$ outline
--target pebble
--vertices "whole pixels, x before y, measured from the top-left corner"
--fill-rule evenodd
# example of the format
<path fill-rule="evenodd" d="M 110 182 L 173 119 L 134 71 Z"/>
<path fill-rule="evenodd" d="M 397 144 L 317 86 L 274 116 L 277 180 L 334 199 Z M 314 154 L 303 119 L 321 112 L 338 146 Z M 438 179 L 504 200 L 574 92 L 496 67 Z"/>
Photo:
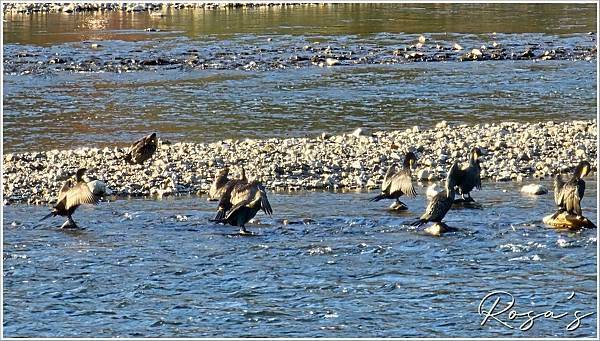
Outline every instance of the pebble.
<path fill-rule="evenodd" d="M 173 195 L 203 194 L 208 191 L 216 173 L 225 166 L 235 166 L 244 162 L 248 176 L 260 179 L 269 191 L 295 191 L 304 189 L 355 190 L 379 187 L 388 168 L 393 164 L 401 165 L 404 154 L 409 150 L 416 153 L 418 159 L 414 173 L 415 180 L 430 181 L 444 180 L 448 167 L 454 162 L 466 163 L 471 146 L 479 146 L 485 154 L 481 159 L 483 181 L 531 181 L 540 178 L 547 179 L 557 173 L 570 173 L 581 159 L 575 155 L 577 149 L 585 148 L 587 160 L 597 169 L 597 120 L 581 121 L 520 123 L 516 122 L 493 123 L 474 125 L 453 125 L 442 121 L 432 129 L 421 125 L 418 130 L 402 128 L 398 130 L 370 131 L 362 127 L 349 134 L 319 134 L 313 137 L 230 140 L 198 144 L 181 142 L 171 143 L 161 140 L 156 154 L 142 166 L 126 164 L 122 161 L 127 143 L 110 148 L 81 148 L 73 150 L 55 150 L 5 154 L 3 158 L 3 177 L 4 204 L 20 203 L 41 204 L 52 203 L 66 178 L 82 165 L 90 169 L 88 177 L 104 184 L 106 192 L 118 197 L 161 197 Z M 555 128 L 560 134 L 550 134 Z M 572 140 L 577 135 L 577 146 Z"/>

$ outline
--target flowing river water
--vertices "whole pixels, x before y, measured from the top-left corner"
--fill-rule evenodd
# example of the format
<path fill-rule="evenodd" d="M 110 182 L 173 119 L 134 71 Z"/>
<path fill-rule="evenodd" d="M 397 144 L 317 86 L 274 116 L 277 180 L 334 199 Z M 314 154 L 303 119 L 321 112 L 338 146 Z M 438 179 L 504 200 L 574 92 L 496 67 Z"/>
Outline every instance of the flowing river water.
<path fill-rule="evenodd" d="M 418 188 L 419 197 L 405 200 L 411 210 L 399 214 L 386 211 L 387 203 L 367 202 L 374 192 L 327 192 L 269 193 L 275 213 L 271 219 L 258 213 L 259 223 L 248 226 L 259 235 L 252 237 L 231 236 L 235 229 L 210 223 L 216 205 L 196 196 L 162 199 L 118 199 L 79 209 L 75 215 L 83 231 L 60 231 L 60 218 L 38 222 L 50 209 L 42 206 L 12 205 L 3 207 L 4 336 L 200 337 L 205 336 L 447 337 L 576 336 L 597 337 L 597 315 L 586 316 L 574 332 L 565 329 L 575 318 L 575 312 L 594 312 L 597 305 L 597 230 L 566 232 L 546 228 L 540 220 L 554 209 L 552 193 L 536 197 L 519 194 L 521 184 L 484 182 L 482 191 L 472 193 L 483 208 L 451 210 L 446 221 L 460 231 L 435 238 L 405 224 L 422 213 L 426 205 L 425 188 Z M 386 63 L 388 52 L 414 44 L 420 33 L 447 47 L 458 41 L 467 51 L 495 41 L 521 54 L 526 46 L 577 51 L 595 45 L 596 6 L 588 5 L 344 5 L 277 7 L 222 10 L 169 10 L 161 19 L 144 13 L 8 14 L 4 22 L 4 153 L 124 144 L 152 130 L 171 141 L 208 142 L 231 138 L 262 138 L 348 132 L 359 126 L 379 130 L 403 129 L 417 125 L 431 127 L 441 120 L 457 123 L 589 119 L 596 116 L 596 59 L 566 58 L 551 60 L 425 61 Z M 525 318 L 508 321 L 513 330 L 491 319 L 482 327 L 477 307 L 485 295 L 495 290 L 509 291 L 516 299 L 514 309 L 521 313 L 569 313 L 561 319 L 538 318 L 530 331 L 518 330 Z M 373 51 L 371 62 L 321 67 L 309 63 L 289 65 L 290 56 L 303 53 L 305 45 L 328 47 L 367 57 Z M 122 60 L 176 59 L 196 52 L 208 67 L 126 64 Z M 597 182 L 589 177 L 583 207 L 585 216 L 596 219 Z"/>

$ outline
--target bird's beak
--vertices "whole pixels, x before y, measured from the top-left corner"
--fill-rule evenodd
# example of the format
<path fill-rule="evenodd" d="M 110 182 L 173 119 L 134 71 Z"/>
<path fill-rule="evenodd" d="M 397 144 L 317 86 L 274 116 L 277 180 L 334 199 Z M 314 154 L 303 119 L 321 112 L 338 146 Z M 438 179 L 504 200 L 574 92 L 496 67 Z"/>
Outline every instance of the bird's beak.
<path fill-rule="evenodd" d="M 583 169 L 583 173 L 582 171 L 583 176 L 587 176 L 589 174 L 590 170 L 590 169 L 586 164 Z"/>

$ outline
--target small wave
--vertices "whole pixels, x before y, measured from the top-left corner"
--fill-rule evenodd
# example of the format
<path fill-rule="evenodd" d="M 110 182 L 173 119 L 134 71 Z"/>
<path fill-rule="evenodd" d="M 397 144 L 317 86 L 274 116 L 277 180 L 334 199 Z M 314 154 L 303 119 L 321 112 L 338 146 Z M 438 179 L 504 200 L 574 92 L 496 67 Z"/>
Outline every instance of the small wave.
<path fill-rule="evenodd" d="M 316 246 L 318 247 L 313 247 L 309 249 L 308 250 L 308 254 L 311 255 L 319 255 L 330 254 L 333 252 L 331 247 L 327 246 L 324 247 L 320 246 Z"/>
<path fill-rule="evenodd" d="M 541 261 L 542 259 L 539 255 L 535 254 L 531 256 L 525 256 L 517 257 L 509 259 L 509 261 Z"/>
<path fill-rule="evenodd" d="M 518 253 L 525 252 L 535 249 L 545 248 L 548 247 L 544 244 L 539 243 L 531 241 L 526 244 L 517 244 L 509 243 L 500 245 L 499 247 L 501 250 L 508 249 L 512 252 L 514 253 Z"/>

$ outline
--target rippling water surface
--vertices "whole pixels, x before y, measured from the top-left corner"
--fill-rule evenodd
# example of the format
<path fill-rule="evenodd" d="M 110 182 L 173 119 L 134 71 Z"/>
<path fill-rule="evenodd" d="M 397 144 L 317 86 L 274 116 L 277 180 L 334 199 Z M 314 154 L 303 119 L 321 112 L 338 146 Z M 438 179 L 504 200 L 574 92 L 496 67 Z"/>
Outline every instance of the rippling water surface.
<path fill-rule="evenodd" d="M 346 65 L 330 68 L 308 67 L 261 71 L 227 70 L 192 70 L 164 67 L 152 71 L 80 73 L 57 71 L 42 70 L 40 75 L 5 73 L 4 78 L 4 147 L 7 152 L 30 151 L 77 146 L 106 146 L 128 143 L 149 131 L 156 131 L 165 139 L 190 142 L 209 142 L 229 138 L 256 138 L 312 135 L 346 132 L 362 125 L 379 130 L 406 128 L 418 124 L 427 129 L 442 119 L 456 123 L 513 120 L 526 121 L 576 119 L 591 119 L 596 113 L 596 61 L 550 60 L 546 61 L 424 62 L 395 65 Z M 44 66 L 57 54 L 77 60 L 99 59 L 103 61 L 186 56 L 193 50 L 209 64 L 220 55 L 218 62 L 246 64 L 253 60 L 286 61 L 305 45 L 320 42 L 319 46 L 345 47 L 357 53 L 368 50 L 382 51 L 391 58 L 393 50 L 413 44 L 421 33 L 447 47 L 459 41 L 467 50 L 496 42 L 520 54 L 526 46 L 540 46 L 540 50 L 564 47 L 572 49 L 595 46 L 595 34 L 595 7 L 588 5 L 455 5 L 356 5 L 242 9 L 212 11 L 196 10 L 167 11 L 165 17 L 116 12 L 108 13 L 9 15 L 4 23 L 4 51 L 7 58 L 29 53 Z M 157 27 L 160 32 L 144 32 L 146 27 Z M 99 49 L 90 48 L 92 41 L 101 44 Z"/>
<path fill-rule="evenodd" d="M 49 208 L 32 206 L 8 206 L 4 208 L 4 336 L 251 336 L 396 336 L 401 337 L 448 336 L 595 336 L 596 315 L 584 318 L 576 332 L 565 331 L 576 311 L 593 312 L 596 306 L 596 229 L 575 233 L 561 232 L 545 227 L 540 219 L 552 211 L 552 195 L 533 197 L 521 195 L 516 184 L 484 183 L 484 189 L 472 195 L 483 205 L 483 209 L 457 209 L 449 212 L 447 222 L 461 231 L 435 238 L 402 224 L 418 216 L 425 207 L 424 188 L 416 199 L 405 201 L 412 210 L 398 214 L 387 212 L 385 202 L 373 203 L 367 201 L 374 193 L 347 193 L 307 192 L 269 195 L 276 214 L 270 219 L 259 213 L 260 225 L 248 225 L 259 236 L 251 237 L 232 236 L 236 229 L 210 223 L 215 204 L 198 197 L 171 198 L 160 201 L 144 200 L 120 200 L 79 209 L 75 217 L 84 231 L 66 231 L 58 229 L 63 220 L 56 218 L 37 223 Z M 570 313 L 558 321 L 538 319 L 530 332 L 517 331 L 522 319 L 511 330 L 491 321 L 482 328 L 477 310 L 480 300 L 491 290 L 507 290 L 515 296 L 517 311 Z M 596 181 L 589 181 L 583 205 L 585 216 L 596 216 Z M 282 219 L 297 223 L 309 217 L 313 222 L 283 225 Z"/>

